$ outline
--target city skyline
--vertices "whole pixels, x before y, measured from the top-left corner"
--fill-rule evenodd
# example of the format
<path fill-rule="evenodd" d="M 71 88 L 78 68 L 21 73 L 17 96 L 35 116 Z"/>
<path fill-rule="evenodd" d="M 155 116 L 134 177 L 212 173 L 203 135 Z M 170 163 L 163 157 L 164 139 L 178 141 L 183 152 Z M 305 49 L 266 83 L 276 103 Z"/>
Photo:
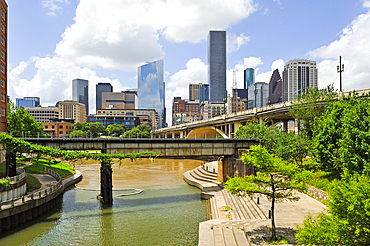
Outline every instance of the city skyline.
<path fill-rule="evenodd" d="M 227 89 L 230 94 L 232 83 L 232 69 L 236 69 L 237 73 L 238 88 L 243 88 L 243 70 L 248 67 L 256 68 L 256 82 L 269 82 L 273 70 L 279 68 L 280 74 L 286 62 L 296 58 L 313 60 L 317 62 L 320 89 L 333 81 L 335 87 L 339 89 L 339 76 L 336 71 L 340 54 L 345 65 L 343 76 L 343 90 L 368 88 L 366 83 L 370 76 L 370 58 L 362 55 L 369 50 L 364 41 L 370 38 L 370 1 L 359 0 L 355 1 L 346 0 L 337 5 L 321 1 L 312 2 L 275 0 L 267 1 L 234 1 L 232 5 L 222 1 L 205 4 L 195 3 L 187 8 L 182 1 L 153 2 L 148 0 L 140 8 L 132 2 L 119 4 L 109 1 L 100 2 L 92 0 L 70 1 L 60 1 L 46 0 L 36 4 L 32 2 L 8 0 L 9 10 L 8 93 L 13 100 L 17 97 L 37 96 L 41 98 L 44 105 L 54 105 L 56 101 L 72 98 L 70 80 L 79 77 L 90 81 L 89 97 L 91 108 L 89 113 L 95 112 L 95 85 L 99 82 L 111 83 L 119 91 L 136 87 L 136 67 L 148 62 L 164 58 L 165 68 L 167 122 L 170 122 L 171 99 L 176 95 L 187 99 L 188 83 L 207 83 L 207 34 L 209 30 L 226 30 L 228 43 L 227 64 Z M 129 20 L 137 25 L 126 26 Z M 205 13 L 211 11 L 215 14 L 209 17 Z"/>

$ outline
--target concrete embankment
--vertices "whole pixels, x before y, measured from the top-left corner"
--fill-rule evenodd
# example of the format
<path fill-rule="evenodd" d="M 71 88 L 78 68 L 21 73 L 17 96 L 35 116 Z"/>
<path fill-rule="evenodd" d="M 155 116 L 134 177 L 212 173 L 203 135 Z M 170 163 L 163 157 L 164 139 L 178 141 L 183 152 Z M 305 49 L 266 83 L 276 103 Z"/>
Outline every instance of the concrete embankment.
<path fill-rule="evenodd" d="M 58 174 L 50 170 L 44 170 L 54 177 L 57 183 L 45 189 L 36 192 L 26 196 L 24 196 L 0 203 L 0 233 L 3 231 L 8 230 L 19 225 L 23 224 L 27 221 L 35 219 L 48 211 L 56 205 L 61 202 L 63 193 L 66 188 L 78 182 L 82 179 L 82 174 L 78 171 L 73 175 L 67 178 L 62 180 Z"/>

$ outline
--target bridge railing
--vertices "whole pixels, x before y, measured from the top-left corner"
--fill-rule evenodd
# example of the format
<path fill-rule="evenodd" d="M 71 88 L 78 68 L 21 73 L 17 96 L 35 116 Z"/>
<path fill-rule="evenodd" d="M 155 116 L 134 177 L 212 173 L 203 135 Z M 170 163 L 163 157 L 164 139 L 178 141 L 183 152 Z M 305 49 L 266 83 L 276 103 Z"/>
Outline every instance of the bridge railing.
<path fill-rule="evenodd" d="M 57 183 L 45 189 L 32 193 L 28 195 L 19 197 L 4 201 L 2 201 L 0 196 L 0 210 L 12 208 L 15 206 L 21 205 L 28 202 L 31 202 L 36 199 L 41 199 L 39 198 L 45 197 L 59 190 L 59 188 L 63 186 L 62 181 L 62 179 L 59 174 L 52 170 L 45 167 L 44 166 L 44 171 L 51 175 L 52 176 L 56 179 Z"/>

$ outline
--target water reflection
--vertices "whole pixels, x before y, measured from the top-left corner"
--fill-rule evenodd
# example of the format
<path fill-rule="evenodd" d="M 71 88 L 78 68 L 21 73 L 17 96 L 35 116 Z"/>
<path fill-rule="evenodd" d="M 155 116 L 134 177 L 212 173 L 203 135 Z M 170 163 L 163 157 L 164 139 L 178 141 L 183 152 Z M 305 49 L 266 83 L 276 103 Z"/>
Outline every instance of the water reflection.
<path fill-rule="evenodd" d="M 124 161 L 119 169 L 118 163 L 113 166 L 113 189 L 136 188 L 145 190 L 142 194 L 124 197 L 114 198 L 113 206 L 106 207 L 96 200 L 96 195 L 100 192 L 74 189 L 68 191 L 64 194 L 62 207 L 60 211 L 42 220 L 38 223 L 0 239 L 0 245 L 128 245 L 196 245 L 198 238 L 198 226 L 200 221 L 206 220 L 206 203 L 200 200 L 200 190 L 187 185 L 183 180 L 182 173 L 200 165 L 201 161 L 187 160 L 155 159 L 155 162 L 144 159 L 136 162 Z M 78 184 L 80 188 L 99 189 L 100 164 L 91 162 L 77 163 L 76 168 L 82 172 L 84 179 Z M 114 191 L 113 195 L 120 194 L 120 191 Z"/>

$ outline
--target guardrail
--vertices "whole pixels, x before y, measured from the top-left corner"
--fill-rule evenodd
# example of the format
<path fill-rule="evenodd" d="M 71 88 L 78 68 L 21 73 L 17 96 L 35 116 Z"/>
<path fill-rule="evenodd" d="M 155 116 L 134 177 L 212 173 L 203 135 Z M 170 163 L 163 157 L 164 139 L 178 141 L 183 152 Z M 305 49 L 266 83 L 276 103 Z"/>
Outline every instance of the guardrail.
<path fill-rule="evenodd" d="M 35 192 L 25 196 L 23 196 L 9 200 L 5 201 L 4 202 L 0 200 L 0 210 L 3 210 L 2 206 L 5 206 L 5 209 L 9 208 L 13 208 L 15 206 L 30 202 L 36 199 L 39 199 L 48 195 L 56 191 L 62 186 L 63 186 L 62 181 L 62 179 L 59 174 L 52 170 L 45 167 L 44 166 L 44 171 L 53 176 L 57 181 L 58 182 L 54 185 L 45 189 Z"/>
<path fill-rule="evenodd" d="M 0 181 L 3 180 L 8 180 L 11 182 L 9 183 L 14 183 L 19 181 L 23 179 L 26 175 L 25 170 L 21 168 L 17 168 L 17 172 L 21 173 L 17 175 L 12 177 L 1 178 Z"/>

